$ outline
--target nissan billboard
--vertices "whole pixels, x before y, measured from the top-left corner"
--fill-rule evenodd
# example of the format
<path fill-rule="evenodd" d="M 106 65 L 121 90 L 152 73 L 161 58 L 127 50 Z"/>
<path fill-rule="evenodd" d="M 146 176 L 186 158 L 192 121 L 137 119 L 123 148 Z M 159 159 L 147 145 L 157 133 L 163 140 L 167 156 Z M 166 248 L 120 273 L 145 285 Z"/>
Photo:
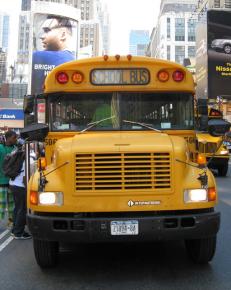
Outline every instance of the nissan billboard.
<path fill-rule="evenodd" d="M 231 92 L 230 88 L 231 78 L 231 10 L 218 10 L 214 9 L 207 11 L 207 33 L 208 55 L 208 98 L 218 100 L 222 98 L 231 99 Z"/>

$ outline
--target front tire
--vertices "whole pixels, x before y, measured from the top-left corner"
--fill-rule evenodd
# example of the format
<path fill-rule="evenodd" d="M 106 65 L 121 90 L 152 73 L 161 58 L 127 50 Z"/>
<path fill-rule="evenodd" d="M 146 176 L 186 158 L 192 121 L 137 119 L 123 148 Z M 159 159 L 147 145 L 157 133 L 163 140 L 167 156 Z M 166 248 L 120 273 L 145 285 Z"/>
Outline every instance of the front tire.
<path fill-rule="evenodd" d="M 231 45 L 227 44 L 224 46 L 224 51 L 226 54 L 230 54 L 231 52 Z"/>
<path fill-rule="evenodd" d="M 185 242 L 186 249 L 188 253 L 189 256 L 193 262 L 200 264 L 206 264 L 211 261 L 215 253 L 216 247 L 216 236 L 213 237 L 201 239 L 187 240 Z"/>
<path fill-rule="evenodd" d="M 225 163 L 221 166 L 220 166 L 216 169 L 218 169 L 218 175 L 224 177 L 227 175 L 228 169 L 228 163 L 229 162 Z"/>
<path fill-rule="evenodd" d="M 38 264 L 41 268 L 49 268 L 53 267 L 57 265 L 58 257 L 58 249 L 59 247 L 58 242 L 49 241 L 45 241 L 36 239 L 33 239 L 34 252 L 36 260 Z"/>

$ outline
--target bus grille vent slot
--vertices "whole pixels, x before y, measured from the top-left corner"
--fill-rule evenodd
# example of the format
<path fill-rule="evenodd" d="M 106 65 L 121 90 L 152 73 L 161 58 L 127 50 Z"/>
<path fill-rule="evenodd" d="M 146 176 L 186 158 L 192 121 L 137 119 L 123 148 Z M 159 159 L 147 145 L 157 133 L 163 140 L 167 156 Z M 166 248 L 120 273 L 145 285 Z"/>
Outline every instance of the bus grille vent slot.
<path fill-rule="evenodd" d="M 123 190 L 130 191 L 138 189 L 141 190 L 148 190 L 171 189 L 171 168 L 170 153 L 116 153 L 100 154 L 76 154 L 75 159 L 76 169 L 75 167 L 76 177 L 75 183 L 77 191 L 94 191 Z"/>

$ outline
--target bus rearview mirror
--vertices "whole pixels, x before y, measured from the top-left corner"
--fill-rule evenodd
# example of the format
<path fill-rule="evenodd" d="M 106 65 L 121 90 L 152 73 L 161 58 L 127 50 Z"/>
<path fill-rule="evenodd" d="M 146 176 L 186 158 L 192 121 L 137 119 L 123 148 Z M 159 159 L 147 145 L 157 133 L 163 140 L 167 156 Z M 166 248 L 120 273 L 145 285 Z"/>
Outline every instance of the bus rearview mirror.
<path fill-rule="evenodd" d="M 35 97 L 32 95 L 27 95 L 23 97 L 25 98 L 24 99 L 23 108 L 24 114 L 30 114 L 34 112 L 35 101 Z"/>
<path fill-rule="evenodd" d="M 20 131 L 20 136 L 27 141 L 33 141 L 44 142 L 45 139 L 49 131 L 49 126 L 45 124 L 39 123 L 35 123 L 37 124 L 32 124 L 27 126 Z"/>
<path fill-rule="evenodd" d="M 210 134 L 211 135 L 216 137 L 220 136 L 224 136 L 230 129 L 231 125 L 228 121 L 221 119 L 212 119 L 208 121 L 208 131 Z"/>

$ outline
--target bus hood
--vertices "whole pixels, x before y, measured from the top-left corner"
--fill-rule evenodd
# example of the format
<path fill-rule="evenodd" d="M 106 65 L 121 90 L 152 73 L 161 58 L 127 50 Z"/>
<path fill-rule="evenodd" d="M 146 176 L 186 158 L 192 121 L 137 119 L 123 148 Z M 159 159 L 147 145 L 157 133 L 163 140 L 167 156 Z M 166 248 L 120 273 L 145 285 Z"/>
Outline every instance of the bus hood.
<path fill-rule="evenodd" d="M 164 152 L 162 151 L 171 152 L 172 150 L 172 139 L 179 138 L 174 136 L 170 136 L 164 133 L 159 133 L 150 131 L 152 132 L 130 132 L 108 133 L 85 133 L 76 135 L 73 139 L 72 146 L 73 152 L 79 152 L 83 153 L 85 152 L 90 153 L 105 152 L 154 152 L 152 151 Z"/>

